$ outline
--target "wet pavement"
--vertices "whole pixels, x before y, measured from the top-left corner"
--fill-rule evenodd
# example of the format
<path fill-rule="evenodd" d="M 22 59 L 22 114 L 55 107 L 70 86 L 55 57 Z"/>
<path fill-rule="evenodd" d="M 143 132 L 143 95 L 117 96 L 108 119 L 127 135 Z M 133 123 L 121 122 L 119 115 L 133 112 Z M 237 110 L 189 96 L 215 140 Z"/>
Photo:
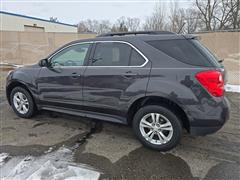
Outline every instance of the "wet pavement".
<path fill-rule="evenodd" d="M 184 132 L 181 143 L 174 149 L 165 153 L 154 151 L 143 147 L 136 139 L 130 127 L 122 125 L 104 122 L 96 121 L 79 117 L 53 113 L 45 111 L 41 112 L 31 119 L 24 119 L 17 117 L 7 104 L 6 100 L 3 95 L 0 102 L 1 114 L 0 153 L 8 153 L 8 158 L 6 158 L 2 167 L 0 166 L 0 172 L 6 171 L 6 167 L 11 168 L 6 164 L 11 164 L 11 159 L 22 157 L 30 157 L 36 161 L 48 158 L 51 153 L 56 153 L 63 148 L 69 149 L 71 153 L 71 162 L 74 166 L 83 165 L 93 169 L 100 174 L 100 179 L 201 179 L 234 179 L 240 179 L 240 104 L 240 93 L 228 93 L 227 95 L 231 103 L 231 118 L 220 131 L 214 134 L 202 137 L 193 137 Z M 64 162 L 69 160 L 56 154 L 54 161 Z M 53 163 L 53 169 L 59 166 Z M 45 177 L 52 177 L 47 175 L 45 171 Z M 67 173 L 71 172 L 68 169 Z"/>

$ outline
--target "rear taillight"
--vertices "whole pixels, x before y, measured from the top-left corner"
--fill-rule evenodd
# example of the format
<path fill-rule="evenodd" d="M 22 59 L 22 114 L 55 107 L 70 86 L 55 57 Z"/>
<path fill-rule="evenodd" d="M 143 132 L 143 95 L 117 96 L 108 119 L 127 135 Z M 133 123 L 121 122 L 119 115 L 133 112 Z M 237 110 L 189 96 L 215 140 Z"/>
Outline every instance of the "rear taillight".
<path fill-rule="evenodd" d="M 206 71 L 198 72 L 195 76 L 198 81 L 200 82 L 203 87 L 207 89 L 209 93 L 216 97 L 219 97 L 223 95 L 224 91 L 224 82 L 223 78 L 222 73 L 216 70 L 208 70 Z"/>

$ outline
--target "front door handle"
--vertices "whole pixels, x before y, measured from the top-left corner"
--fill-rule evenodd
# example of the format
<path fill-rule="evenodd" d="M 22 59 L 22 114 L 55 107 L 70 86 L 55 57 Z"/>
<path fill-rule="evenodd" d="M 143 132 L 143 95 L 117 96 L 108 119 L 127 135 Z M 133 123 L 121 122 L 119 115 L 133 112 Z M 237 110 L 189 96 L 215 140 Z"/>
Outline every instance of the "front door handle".
<path fill-rule="evenodd" d="M 80 76 L 81 75 L 77 75 L 79 74 L 75 72 L 70 75 L 72 75 L 72 79 L 73 77 L 74 79 Z"/>

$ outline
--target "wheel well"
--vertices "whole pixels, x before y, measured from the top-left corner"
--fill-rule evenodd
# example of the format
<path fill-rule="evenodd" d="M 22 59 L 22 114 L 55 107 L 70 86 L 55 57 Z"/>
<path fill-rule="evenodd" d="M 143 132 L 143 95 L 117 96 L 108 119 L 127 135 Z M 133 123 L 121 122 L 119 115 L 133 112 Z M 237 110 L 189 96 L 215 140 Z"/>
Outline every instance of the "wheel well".
<path fill-rule="evenodd" d="M 31 92 L 30 91 L 27 87 L 27 86 L 20 82 L 16 81 L 15 81 L 10 84 L 8 86 L 6 90 L 7 99 L 10 105 L 11 105 L 10 97 L 12 90 L 16 87 L 21 87 L 28 91 L 32 98 L 35 105 L 35 102 Z"/>
<path fill-rule="evenodd" d="M 132 104 L 128 111 L 127 119 L 128 123 L 128 124 L 132 124 L 132 121 L 135 114 L 141 107 L 148 105 L 160 105 L 165 107 L 169 109 L 175 113 L 178 116 L 182 123 L 184 128 L 189 132 L 190 128 L 189 124 L 189 120 L 186 114 L 181 107 L 174 102 L 166 98 L 155 96 L 150 96 L 148 97 L 144 97 L 137 100 Z"/>

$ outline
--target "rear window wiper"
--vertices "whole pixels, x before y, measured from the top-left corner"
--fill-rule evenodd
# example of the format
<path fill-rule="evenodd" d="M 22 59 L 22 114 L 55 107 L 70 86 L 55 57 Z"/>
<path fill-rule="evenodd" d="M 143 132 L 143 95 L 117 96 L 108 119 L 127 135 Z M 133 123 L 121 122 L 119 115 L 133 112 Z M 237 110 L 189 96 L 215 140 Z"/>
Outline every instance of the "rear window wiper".
<path fill-rule="evenodd" d="M 223 59 L 219 59 L 218 62 L 221 63 L 225 60 Z"/>

